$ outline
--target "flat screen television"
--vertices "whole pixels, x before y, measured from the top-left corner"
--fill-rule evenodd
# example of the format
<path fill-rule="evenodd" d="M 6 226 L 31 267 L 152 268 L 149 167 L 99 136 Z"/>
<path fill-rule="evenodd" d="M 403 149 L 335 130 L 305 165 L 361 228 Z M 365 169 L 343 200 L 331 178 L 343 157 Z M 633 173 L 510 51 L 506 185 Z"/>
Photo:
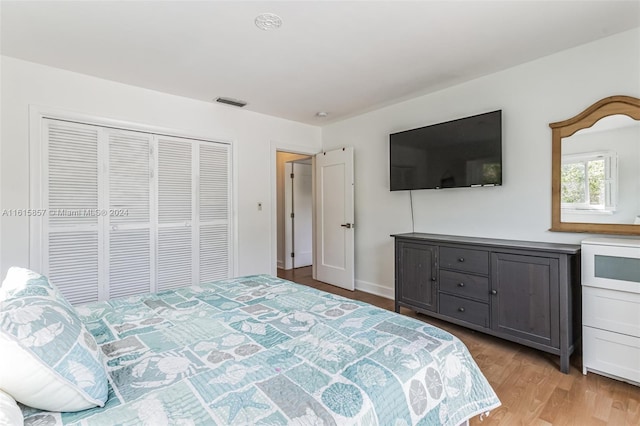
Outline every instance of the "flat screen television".
<path fill-rule="evenodd" d="M 486 113 L 396 133 L 390 134 L 390 190 L 438 189 L 445 188 L 488 186 L 502 185 L 502 110 Z"/>

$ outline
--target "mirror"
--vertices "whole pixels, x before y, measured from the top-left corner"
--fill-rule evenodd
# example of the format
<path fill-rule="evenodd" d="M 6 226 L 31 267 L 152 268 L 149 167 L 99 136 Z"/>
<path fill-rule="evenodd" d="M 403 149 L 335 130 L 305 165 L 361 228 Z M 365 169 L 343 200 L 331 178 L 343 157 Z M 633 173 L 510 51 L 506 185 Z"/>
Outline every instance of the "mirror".
<path fill-rule="evenodd" d="M 614 96 L 600 100 L 581 113 L 567 120 L 550 124 L 552 131 L 552 227 L 550 231 L 640 235 L 640 99 L 626 96 Z"/>

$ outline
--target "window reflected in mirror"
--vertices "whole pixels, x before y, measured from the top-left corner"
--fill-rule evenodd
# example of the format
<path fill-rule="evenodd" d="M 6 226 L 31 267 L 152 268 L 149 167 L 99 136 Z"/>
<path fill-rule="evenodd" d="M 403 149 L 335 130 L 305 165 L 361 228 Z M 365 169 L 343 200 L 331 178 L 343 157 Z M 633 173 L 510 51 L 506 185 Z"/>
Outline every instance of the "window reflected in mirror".
<path fill-rule="evenodd" d="M 617 168 L 617 156 L 614 151 L 607 152 L 590 152 L 575 154 L 563 154 L 562 158 L 561 179 L 562 184 L 561 191 L 561 206 L 564 214 L 612 214 L 616 210 Z"/>
<path fill-rule="evenodd" d="M 622 223 L 633 224 L 640 213 L 640 123 L 624 115 L 613 115 L 601 119 L 591 127 L 581 130 L 570 136 L 562 139 L 561 180 L 561 221 L 583 223 Z"/>

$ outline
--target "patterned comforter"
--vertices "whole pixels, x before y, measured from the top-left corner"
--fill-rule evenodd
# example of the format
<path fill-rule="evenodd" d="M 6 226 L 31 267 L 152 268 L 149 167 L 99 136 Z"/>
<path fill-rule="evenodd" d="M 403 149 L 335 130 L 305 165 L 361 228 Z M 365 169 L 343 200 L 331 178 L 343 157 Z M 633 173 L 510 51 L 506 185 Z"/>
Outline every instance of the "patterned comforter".
<path fill-rule="evenodd" d="M 268 425 L 292 424 L 301 425 L 454 425 L 499 406 L 500 402 L 463 344 L 451 334 L 418 320 L 266 275 L 258 275 L 226 280 L 158 293 L 89 304 L 77 308 L 78 313 L 98 342 L 105 356 L 109 382 L 109 398 L 105 407 L 73 413 L 50 413 L 23 407 L 26 425 L 86 424 L 91 425 L 218 425 L 235 424 Z"/>

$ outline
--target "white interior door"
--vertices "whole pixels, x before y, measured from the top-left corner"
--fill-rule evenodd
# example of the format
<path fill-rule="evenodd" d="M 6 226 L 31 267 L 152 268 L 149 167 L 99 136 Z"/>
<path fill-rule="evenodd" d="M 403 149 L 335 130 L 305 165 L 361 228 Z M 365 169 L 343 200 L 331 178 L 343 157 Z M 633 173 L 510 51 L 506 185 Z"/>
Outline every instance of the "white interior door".
<path fill-rule="evenodd" d="M 192 171 L 193 159 L 193 144 L 188 140 L 161 135 L 158 139 L 157 158 L 157 226 L 158 230 L 157 249 L 158 268 L 157 273 L 157 290 L 162 291 L 174 288 L 195 284 L 193 277 L 198 275 L 193 260 L 194 249 L 192 224 L 194 220 L 193 195 L 194 175 Z"/>
<path fill-rule="evenodd" d="M 284 260 L 283 264 L 285 270 L 289 270 L 293 268 L 294 249 L 293 236 L 294 232 L 293 225 L 293 220 L 291 217 L 293 210 L 293 180 L 291 177 L 293 174 L 293 162 L 286 162 L 284 165 L 285 174 L 284 183 L 284 212 Z"/>
<path fill-rule="evenodd" d="M 293 266 L 296 268 L 312 265 L 312 168 L 311 164 L 307 164 L 295 162 L 292 165 L 292 175 L 294 176 L 292 180 L 293 206 L 293 251 L 294 255 L 293 260 Z"/>
<path fill-rule="evenodd" d="M 285 162 L 284 208 L 285 222 L 284 233 L 284 270 L 312 265 L 313 257 L 313 224 L 312 220 L 313 212 L 313 179 L 313 172 L 309 157 L 308 163 L 297 161 Z"/>
<path fill-rule="evenodd" d="M 150 180 L 152 163 L 150 158 L 152 139 L 151 134 L 113 129 L 108 133 L 108 144 L 104 144 L 108 152 L 108 181 L 107 202 L 110 210 L 113 214 L 105 216 L 106 230 L 105 240 L 107 257 L 106 264 L 108 279 L 108 294 L 104 295 L 110 299 L 154 291 L 155 238 L 152 231 L 151 216 L 151 204 L 153 196 Z"/>
<path fill-rule="evenodd" d="M 62 121 L 45 119 L 43 130 L 45 131 L 42 158 L 45 165 L 43 187 L 44 207 L 49 209 L 50 214 L 43 216 L 42 270 L 72 304 L 84 303 L 99 300 L 99 289 L 104 286 L 104 281 L 99 272 L 100 259 L 104 257 L 104 233 L 100 232 L 105 216 L 88 213 L 98 211 L 103 207 L 98 196 L 104 185 L 104 180 L 99 155 L 100 143 L 103 139 L 103 132 L 98 127 Z"/>
<path fill-rule="evenodd" d="M 337 150 L 316 154 L 316 218 L 317 222 L 316 249 L 316 276 L 318 280 L 351 290 L 355 290 L 354 279 L 354 190 L 353 147 L 347 147 Z"/>

